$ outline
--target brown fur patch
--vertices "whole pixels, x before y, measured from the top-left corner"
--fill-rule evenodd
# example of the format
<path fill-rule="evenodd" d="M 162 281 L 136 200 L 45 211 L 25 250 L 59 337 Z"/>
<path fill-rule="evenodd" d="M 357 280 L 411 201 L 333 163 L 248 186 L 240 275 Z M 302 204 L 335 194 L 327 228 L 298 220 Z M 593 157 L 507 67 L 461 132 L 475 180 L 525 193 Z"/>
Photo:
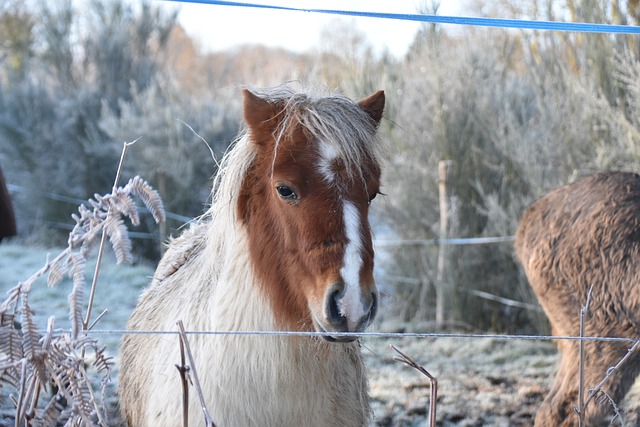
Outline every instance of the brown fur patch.
<path fill-rule="evenodd" d="M 554 336 L 579 336 L 580 310 L 586 301 L 589 288 L 593 285 L 585 328 L 585 335 L 593 337 L 625 337 L 636 339 L 640 336 L 640 276 L 637 271 L 640 264 L 640 175 L 613 172 L 589 176 L 573 184 L 561 187 L 542 197 L 528 208 L 521 219 L 516 238 L 515 249 L 530 283 L 551 323 Z M 577 406 L 577 391 L 579 362 L 578 343 L 574 341 L 560 341 L 561 364 L 552 388 L 536 417 L 536 426 L 572 426 L 578 423 L 572 406 Z M 607 369 L 624 357 L 630 344 L 623 342 L 591 342 L 585 344 L 585 387 L 594 387 L 607 373 Z M 640 371 L 640 354 L 636 353 L 612 377 L 602 389 L 619 405 Z M 586 425 L 600 425 L 606 416 L 612 414 L 611 406 L 592 403 L 586 410 Z"/>
<path fill-rule="evenodd" d="M 348 152 L 359 152 L 356 158 L 362 163 L 354 164 L 352 159 L 341 157 L 334 165 L 340 169 L 335 182 L 326 182 L 319 170 L 321 155 L 319 147 L 320 141 L 309 130 L 300 124 L 306 120 L 300 118 L 283 125 L 279 118 L 295 113 L 278 111 L 276 103 L 257 100 L 251 96 L 245 103 L 245 115 L 252 141 L 258 141 L 256 160 L 250 167 L 240 189 L 238 213 L 240 219 L 250 231 L 250 251 L 256 272 L 273 307 L 280 327 L 295 330 L 313 330 L 309 304 L 322 305 L 327 291 L 339 279 L 347 241 L 342 217 L 344 200 L 349 200 L 357 206 L 361 225 L 363 267 L 361 271 L 362 286 L 371 289 L 364 292 L 376 292 L 373 277 L 373 248 L 367 216 L 369 197 L 379 189 L 380 167 L 375 156 L 373 141 L 352 140 Z M 277 188 L 284 184 L 296 194 L 295 200 L 285 200 L 278 195 Z M 368 114 L 353 103 L 353 114 L 360 114 L 363 121 Z M 265 114 L 265 110 L 275 117 L 271 120 Z M 255 108 L 258 118 L 253 117 Z"/>

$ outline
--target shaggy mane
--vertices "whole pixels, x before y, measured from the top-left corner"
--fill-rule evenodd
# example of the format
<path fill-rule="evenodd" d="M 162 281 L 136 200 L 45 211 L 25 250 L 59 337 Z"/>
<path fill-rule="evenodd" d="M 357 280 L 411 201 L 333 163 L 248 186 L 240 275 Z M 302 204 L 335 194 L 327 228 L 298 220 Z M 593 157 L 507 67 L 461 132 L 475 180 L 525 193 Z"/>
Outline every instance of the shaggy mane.
<path fill-rule="evenodd" d="M 251 90 L 257 95 L 270 103 L 284 105 L 280 124 L 274 133 L 276 144 L 275 158 L 279 143 L 293 132 L 296 128 L 301 127 L 314 139 L 330 145 L 338 154 L 352 174 L 358 174 L 359 179 L 362 172 L 356 165 L 367 164 L 365 160 L 372 161 L 377 164 L 380 155 L 381 144 L 376 132 L 376 123 L 352 100 L 337 92 L 330 92 L 326 89 L 312 91 L 308 90 L 296 91 L 287 86 L 279 86 L 275 88 Z"/>

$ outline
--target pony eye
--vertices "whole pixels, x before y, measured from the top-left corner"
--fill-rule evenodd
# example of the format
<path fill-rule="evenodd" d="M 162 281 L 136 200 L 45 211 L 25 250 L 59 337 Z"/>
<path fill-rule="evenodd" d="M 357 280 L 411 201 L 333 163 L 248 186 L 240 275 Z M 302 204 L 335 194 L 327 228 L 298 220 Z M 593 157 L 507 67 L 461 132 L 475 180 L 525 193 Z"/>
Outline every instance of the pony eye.
<path fill-rule="evenodd" d="M 375 199 L 378 194 L 381 194 L 377 191 L 373 193 L 369 196 L 368 202 L 370 203 Z"/>
<path fill-rule="evenodd" d="M 297 196 L 295 192 L 289 187 L 285 185 L 277 185 L 276 190 L 281 198 L 288 201 L 292 201 L 297 200 Z"/>

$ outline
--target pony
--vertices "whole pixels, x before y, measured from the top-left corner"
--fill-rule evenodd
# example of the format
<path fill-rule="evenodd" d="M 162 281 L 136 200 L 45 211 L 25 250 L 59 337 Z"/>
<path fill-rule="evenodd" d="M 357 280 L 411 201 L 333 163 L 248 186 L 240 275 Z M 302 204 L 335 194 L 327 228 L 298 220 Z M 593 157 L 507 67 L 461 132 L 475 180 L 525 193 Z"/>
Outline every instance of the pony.
<path fill-rule="evenodd" d="M 378 293 L 373 275 L 374 253 L 368 215 L 369 206 L 380 190 L 381 144 L 376 132 L 384 110 L 385 94 L 381 90 L 357 102 L 336 93 L 320 93 L 283 86 L 269 89 L 243 89 L 243 113 L 246 126 L 223 159 L 215 178 L 210 209 L 179 237 L 171 241 L 154 274 L 150 287 L 142 294 L 126 328 L 135 331 L 176 331 L 176 321 L 183 320 L 186 330 L 203 332 L 272 331 L 314 332 L 311 336 L 302 334 L 196 334 L 188 336 L 207 407 L 217 426 L 366 426 L 371 418 L 367 379 L 357 336 L 374 320 L 378 306 Z M 180 363 L 179 340 L 175 335 L 149 334 L 129 334 L 122 338 L 119 395 L 123 417 L 132 426 L 182 426 L 182 393 L 176 363 Z M 188 410 L 190 426 L 203 425 L 202 409 L 194 393 L 190 393 Z"/>
<path fill-rule="evenodd" d="M 585 177 L 574 183 L 557 188 L 533 203 L 523 214 L 516 234 L 515 247 L 516 254 L 523 266 L 526 276 L 550 322 L 553 336 L 579 336 L 581 309 L 586 305 L 588 292 L 592 288 L 584 324 L 584 335 L 594 337 L 624 337 L 638 340 L 640 336 L 640 277 L 638 270 L 640 263 L 640 176 L 634 173 L 608 172 Z M 574 340 L 558 340 L 557 344 L 561 358 L 559 368 L 550 391 L 542 403 L 535 419 L 535 426 L 578 426 L 578 417 L 574 410 L 578 406 L 579 358 L 579 342 Z M 614 366 L 629 352 L 630 342 L 612 341 L 587 341 L 584 345 L 584 373 L 585 395 L 607 375 L 609 368 Z M 603 398 L 605 393 L 614 403 L 621 404 L 640 371 L 640 354 L 634 352 L 611 376 L 598 393 Z M 610 405 L 591 402 L 584 413 L 585 426 L 608 425 L 607 416 L 612 413 Z"/>

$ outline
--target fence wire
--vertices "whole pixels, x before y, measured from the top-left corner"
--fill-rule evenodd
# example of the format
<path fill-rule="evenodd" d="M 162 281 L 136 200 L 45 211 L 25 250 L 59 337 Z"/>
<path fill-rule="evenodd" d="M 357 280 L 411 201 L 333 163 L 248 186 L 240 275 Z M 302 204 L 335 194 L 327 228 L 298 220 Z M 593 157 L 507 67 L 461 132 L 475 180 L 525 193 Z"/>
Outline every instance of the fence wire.
<path fill-rule="evenodd" d="M 623 337 L 594 337 L 535 335 L 524 335 L 465 333 L 446 333 L 368 332 L 353 333 L 343 332 L 335 332 L 331 333 L 323 332 L 295 331 L 184 331 L 188 335 L 219 336 L 223 335 L 242 336 L 277 336 L 308 337 L 346 337 L 369 338 L 444 338 L 469 339 L 527 340 L 562 341 L 588 341 L 611 342 L 623 342 L 634 343 L 638 339 Z M 181 333 L 177 329 L 172 331 L 112 329 L 92 329 L 90 334 L 101 335 L 178 335 Z"/>

